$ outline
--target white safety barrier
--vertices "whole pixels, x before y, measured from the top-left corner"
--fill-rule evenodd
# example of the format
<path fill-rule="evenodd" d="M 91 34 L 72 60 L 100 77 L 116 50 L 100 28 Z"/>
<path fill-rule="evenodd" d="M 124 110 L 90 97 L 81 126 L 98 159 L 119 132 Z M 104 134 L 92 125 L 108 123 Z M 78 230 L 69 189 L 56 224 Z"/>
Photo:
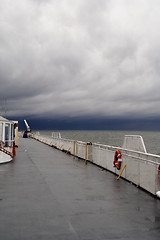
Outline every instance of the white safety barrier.
<path fill-rule="evenodd" d="M 136 137 L 139 141 L 137 146 L 134 139 L 130 138 L 134 143 L 135 147 L 140 146 L 143 152 L 138 151 L 134 150 L 131 150 L 131 144 L 125 140 L 124 146 L 130 146 L 130 149 L 121 148 L 112 146 L 93 143 L 88 143 L 80 141 L 76 141 L 68 139 L 50 137 L 42 136 L 38 134 L 32 134 L 32 137 L 37 140 L 49 145 L 53 147 L 53 146 L 66 152 L 70 152 L 71 154 L 83 159 L 87 159 L 89 161 L 110 171 L 118 175 L 119 175 L 122 168 L 126 163 L 126 166 L 121 176 L 136 185 L 141 187 L 154 195 L 159 196 L 160 188 L 160 156 L 152 154 L 147 153 L 142 138 L 142 145 L 140 142 L 140 138 Z M 122 165 L 120 170 L 117 170 L 117 168 L 113 167 L 114 155 L 117 150 L 121 151 L 122 161 Z"/>
<path fill-rule="evenodd" d="M 52 132 L 52 138 L 61 138 L 61 136 L 60 132 Z"/>
<path fill-rule="evenodd" d="M 136 135 L 125 135 L 124 140 L 122 147 L 122 148 L 127 149 L 133 150 L 141 152 L 145 152 L 145 153 L 147 152 L 146 149 L 142 136 Z"/>
<path fill-rule="evenodd" d="M 86 151 L 86 142 L 78 141 L 76 141 L 76 156 L 80 158 L 85 159 Z"/>

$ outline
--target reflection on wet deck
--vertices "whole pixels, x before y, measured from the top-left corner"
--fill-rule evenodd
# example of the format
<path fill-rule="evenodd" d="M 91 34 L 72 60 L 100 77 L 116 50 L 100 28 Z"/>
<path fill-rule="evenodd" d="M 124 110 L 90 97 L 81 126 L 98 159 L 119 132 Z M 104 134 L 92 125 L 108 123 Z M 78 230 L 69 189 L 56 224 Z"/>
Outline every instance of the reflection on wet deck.
<path fill-rule="evenodd" d="M 79 239 L 87 240 L 112 239 L 158 239 L 160 236 L 160 200 L 154 197 L 122 179 L 117 181 L 116 176 L 89 163 L 86 167 L 83 161 L 76 159 L 31 139 L 20 139 L 16 158 L 12 163 L 0 165 L 0 210 L 1 214 L 0 221 L 0 239 L 10 240 L 19 239 L 46 239 L 62 239 L 66 240 Z"/>

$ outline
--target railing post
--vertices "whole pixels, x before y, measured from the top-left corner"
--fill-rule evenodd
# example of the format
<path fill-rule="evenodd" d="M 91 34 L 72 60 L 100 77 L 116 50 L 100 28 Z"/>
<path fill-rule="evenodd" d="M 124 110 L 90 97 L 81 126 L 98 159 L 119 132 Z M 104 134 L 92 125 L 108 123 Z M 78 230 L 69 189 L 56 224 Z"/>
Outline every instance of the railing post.
<path fill-rule="evenodd" d="M 12 151 L 13 158 L 14 158 L 16 154 L 15 147 L 15 143 L 13 141 L 13 153 Z"/>
<path fill-rule="evenodd" d="M 73 156 L 75 159 L 75 140 L 74 141 L 73 152 Z"/>
<path fill-rule="evenodd" d="M 17 148 L 18 146 L 18 127 L 17 129 Z"/>
<path fill-rule="evenodd" d="M 86 143 L 85 156 L 85 165 L 87 165 L 87 154 L 88 150 L 87 152 L 88 148 L 88 144 Z"/>

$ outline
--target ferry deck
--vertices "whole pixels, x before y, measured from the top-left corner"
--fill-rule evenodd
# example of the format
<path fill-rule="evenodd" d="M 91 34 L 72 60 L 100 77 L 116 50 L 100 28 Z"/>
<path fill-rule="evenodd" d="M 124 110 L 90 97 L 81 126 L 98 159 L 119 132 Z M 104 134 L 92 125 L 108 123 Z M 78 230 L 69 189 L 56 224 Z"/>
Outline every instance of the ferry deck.
<path fill-rule="evenodd" d="M 160 238 L 160 200 L 133 185 L 123 179 L 117 180 L 117 176 L 90 163 L 85 165 L 83 161 L 70 155 L 67 155 L 55 149 L 29 138 L 26 139 L 20 138 L 19 147 L 16 152 L 16 157 L 12 162 L 0 165 L 0 239 L 5 240 L 54 240 L 95 240 L 118 239 L 143 239 L 148 240 Z"/>

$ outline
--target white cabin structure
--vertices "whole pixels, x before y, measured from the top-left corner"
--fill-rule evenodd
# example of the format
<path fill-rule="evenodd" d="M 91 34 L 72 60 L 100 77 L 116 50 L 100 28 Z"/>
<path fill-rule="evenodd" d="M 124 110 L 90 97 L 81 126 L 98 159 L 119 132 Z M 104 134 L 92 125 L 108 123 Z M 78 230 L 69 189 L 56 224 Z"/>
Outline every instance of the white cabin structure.
<path fill-rule="evenodd" d="M 12 160 L 15 154 L 14 133 L 14 122 L 11 121 L 1 116 L 0 117 L 0 163 L 3 163 L 8 162 Z"/>

